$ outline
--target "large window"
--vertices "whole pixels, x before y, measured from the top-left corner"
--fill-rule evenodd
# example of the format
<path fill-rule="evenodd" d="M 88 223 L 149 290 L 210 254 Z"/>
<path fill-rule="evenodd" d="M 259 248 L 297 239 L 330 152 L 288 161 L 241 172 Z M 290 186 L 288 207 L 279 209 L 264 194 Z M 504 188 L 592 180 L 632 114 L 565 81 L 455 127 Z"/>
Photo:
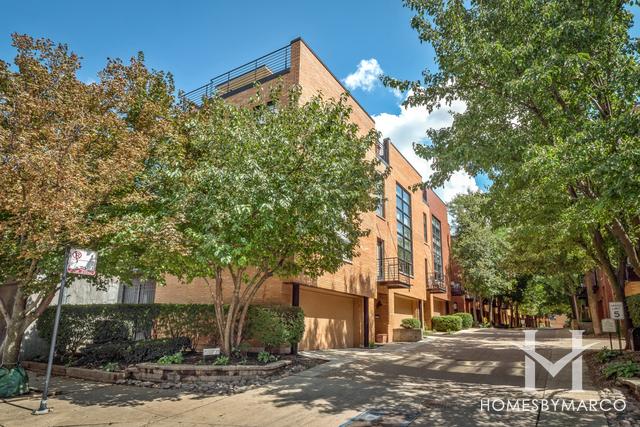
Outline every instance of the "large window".
<path fill-rule="evenodd" d="M 423 214 L 423 234 L 424 242 L 427 243 L 428 243 L 428 227 L 427 216 L 424 212 Z"/>
<path fill-rule="evenodd" d="M 434 271 L 435 275 L 440 279 L 443 279 L 443 268 L 442 245 L 441 227 L 441 223 L 434 215 L 432 218 L 432 235 L 433 249 Z"/>
<path fill-rule="evenodd" d="M 384 186 L 385 186 L 384 180 L 380 180 L 378 184 L 378 204 L 376 209 L 376 213 L 379 217 L 384 218 L 385 218 L 385 190 Z"/>
<path fill-rule="evenodd" d="M 399 271 L 408 275 L 413 275 L 412 256 L 412 236 L 411 213 L 411 201 L 409 192 L 397 183 L 396 188 L 396 209 L 397 229 L 398 249 Z"/>

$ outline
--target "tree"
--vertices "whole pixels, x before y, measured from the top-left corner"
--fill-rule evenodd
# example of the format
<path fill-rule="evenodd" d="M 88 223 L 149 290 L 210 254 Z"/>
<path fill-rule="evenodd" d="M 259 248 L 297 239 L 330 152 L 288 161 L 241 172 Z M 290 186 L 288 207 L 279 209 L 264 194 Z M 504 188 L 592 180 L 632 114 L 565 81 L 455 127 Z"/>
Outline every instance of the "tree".
<path fill-rule="evenodd" d="M 411 26 L 418 31 L 420 40 L 433 44 L 439 68 L 436 72 L 425 71 L 424 82 L 396 82 L 387 78 L 387 83 L 403 89 L 412 88 L 413 94 L 408 100 L 409 105 L 424 105 L 430 110 L 455 99 L 466 102 L 466 111 L 455 115 L 451 128 L 429 131 L 432 144 L 416 146 L 417 153 L 427 159 L 433 159 L 434 173 L 429 182 L 433 186 L 439 185 L 460 167 L 473 175 L 485 173 L 494 181 L 490 192 L 495 203 L 507 210 L 512 203 L 533 211 L 539 208 L 531 194 L 543 194 L 542 188 L 555 188 L 547 197 L 557 207 L 556 218 L 570 223 L 572 228 L 580 231 L 580 244 L 590 251 L 611 282 L 616 300 L 624 301 L 623 282 L 616 279 L 616 269 L 623 269 L 627 260 L 640 275 L 640 205 L 640 155 L 638 135 L 640 120 L 636 105 L 640 93 L 637 78 L 639 72 L 638 45 L 628 34 L 633 17 L 628 8 L 632 1 L 606 2 L 596 1 L 576 2 L 569 0 L 513 2 L 506 1 L 476 2 L 425 0 L 406 0 L 405 4 L 416 11 Z M 607 242 L 614 242 L 618 249 L 611 249 Z"/>
<path fill-rule="evenodd" d="M 88 246 L 102 251 L 99 262 L 100 275 L 95 284 L 100 285 L 106 278 L 131 276 L 136 264 L 124 265 L 117 260 L 118 245 L 109 239 L 120 232 L 122 241 L 130 241 L 123 216 L 147 201 L 149 196 L 139 180 L 146 168 L 156 140 L 165 134 L 173 101 L 171 76 L 146 70 L 141 54 L 127 65 L 118 60 L 110 60 L 99 76 L 99 82 L 88 84 L 78 80 L 79 58 L 64 45 L 57 45 L 49 40 L 14 34 L 13 45 L 17 51 L 14 68 L 0 60 L 0 221 L 0 285 L 5 291 L 0 302 L 0 312 L 7 329 L 2 346 L 2 364 L 12 365 L 17 362 L 24 331 L 47 307 L 59 286 L 65 248 L 71 245 Z"/>
<path fill-rule="evenodd" d="M 175 169 L 167 168 L 166 204 L 172 208 L 174 217 L 182 219 L 178 225 L 186 250 L 172 255 L 167 262 L 168 271 L 187 281 L 203 277 L 210 290 L 215 308 L 217 328 L 222 353 L 228 354 L 241 343 L 244 324 L 249 305 L 260 288 L 272 277 L 318 276 L 325 272 L 334 272 L 357 251 L 357 241 L 369 231 L 362 229 L 361 213 L 375 209 L 377 183 L 381 176 L 371 153 L 378 136 L 374 131 L 360 137 L 358 127 L 349 121 L 350 109 L 346 103 L 346 96 L 335 102 L 317 96 L 301 104 L 299 88 L 282 95 L 276 90 L 264 100 L 261 89 L 251 105 L 239 107 L 215 98 L 206 100 L 201 108 L 194 109 L 184 125 L 182 163 Z"/>
<path fill-rule="evenodd" d="M 475 297 L 488 298 L 490 307 L 490 322 L 493 323 L 493 302 L 495 298 L 506 293 L 513 286 L 513 281 L 506 269 L 507 256 L 509 251 L 505 230 L 494 229 L 486 213 L 486 195 L 478 192 L 459 195 L 450 202 L 448 206 L 451 214 L 455 221 L 455 232 L 452 241 L 452 254 L 461 271 L 461 277 L 465 287 L 474 297 L 474 319 L 475 317 Z"/>

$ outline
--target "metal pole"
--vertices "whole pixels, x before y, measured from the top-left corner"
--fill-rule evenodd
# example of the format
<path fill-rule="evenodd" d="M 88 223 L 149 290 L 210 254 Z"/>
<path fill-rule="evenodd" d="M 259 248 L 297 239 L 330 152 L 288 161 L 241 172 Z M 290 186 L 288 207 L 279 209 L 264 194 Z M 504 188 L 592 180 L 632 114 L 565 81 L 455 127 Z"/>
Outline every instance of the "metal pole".
<path fill-rule="evenodd" d="M 47 405 L 48 393 L 55 349 L 57 335 L 61 312 L 61 308 L 63 303 L 65 286 L 67 274 L 67 268 L 69 252 L 69 248 L 65 248 L 64 264 L 61 283 L 59 291 L 58 303 L 56 308 L 56 312 L 48 359 L 48 363 L 46 372 L 44 388 L 39 408 L 32 413 L 35 415 L 41 415 L 49 413 L 49 409 Z"/>
<path fill-rule="evenodd" d="M 612 334 L 609 332 L 610 345 L 610 349 L 613 350 L 612 338 Z"/>
<path fill-rule="evenodd" d="M 622 352 L 621 335 L 620 331 L 621 327 L 620 325 L 621 321 L 619 320 L 616 322 L 617 326 L 617 331 L 619 346 L 619 350 L 621 354 Z"/>

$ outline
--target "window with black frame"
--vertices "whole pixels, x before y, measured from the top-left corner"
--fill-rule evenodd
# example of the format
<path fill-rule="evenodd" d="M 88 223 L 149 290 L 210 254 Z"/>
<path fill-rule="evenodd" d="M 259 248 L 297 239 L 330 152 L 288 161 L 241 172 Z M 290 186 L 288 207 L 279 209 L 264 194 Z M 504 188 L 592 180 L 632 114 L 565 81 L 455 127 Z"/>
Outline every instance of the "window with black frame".
<path fill-rule="evenodd" d="M 442 280 L 444 276 L 443 273 L 442 241 L 441 230 L 441 222 L 434 216 L 432 216 L 432 235 L 433 249 L 434 271 L 435 276 L 437 280 Z"/>
<path fill-rule="evenodd" d="M 413 275 L 412 254 L 412 235 L 411 212 L 411 202 L 410 193 L 397 183 L 396 188 L 396 210 L 397 228 L 398 250 L 398 267 L 400 272 L 406 275 Z"/>

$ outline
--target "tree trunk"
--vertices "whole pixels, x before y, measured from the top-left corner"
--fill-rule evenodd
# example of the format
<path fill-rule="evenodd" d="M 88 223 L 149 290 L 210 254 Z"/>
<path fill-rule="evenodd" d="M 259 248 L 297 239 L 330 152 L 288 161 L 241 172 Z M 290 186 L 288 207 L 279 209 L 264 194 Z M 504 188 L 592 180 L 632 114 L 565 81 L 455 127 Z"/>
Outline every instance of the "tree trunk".
<path fill-rule="evenodd" d="M 18 362 L 22 342 L 27 325 L 25 315 L 27 300 L 23 295 L 20 287 L 17 287 L 16 292 L 9 317 L 5 319 L 6 323 L 6 332 L 4 341 L 2 347 L 2 364 L 10 368 L 15 366 Z"/>
<path fill-rule="evenodd" d="M 494 326 L 494 317 L 493 302 L 494 298 L 492 296 L 489 300 L 489 321 L 490 325 Z"/>
<path fill-rule="evenodd" d="M 476 297 L 474 294 L 472 301 L 472 313 L 474 325 L 478 325 L 477 314 L 476 301 Z"/>
<path fill-rule="evenodd" d="M 578 322 L 582 322 L 580 310 L 578 309 L 577 297 L 574 291 L 571 296 L 571 306 L 574 317 L 574 319 Z"/>
<path fill-rule="evenodd" d="M 586 277 L 585 283 L 587 294 L 587 296 L 594 334 L 599 336 L 602 332 L 601 325 L 601 320 L 599 316 L 597 304 L 597 298 L 593 288 L 594 288 L 595 282 L 594 277 L 596 273 L 595 271 L 592 273 L 588 273 Z"/>

